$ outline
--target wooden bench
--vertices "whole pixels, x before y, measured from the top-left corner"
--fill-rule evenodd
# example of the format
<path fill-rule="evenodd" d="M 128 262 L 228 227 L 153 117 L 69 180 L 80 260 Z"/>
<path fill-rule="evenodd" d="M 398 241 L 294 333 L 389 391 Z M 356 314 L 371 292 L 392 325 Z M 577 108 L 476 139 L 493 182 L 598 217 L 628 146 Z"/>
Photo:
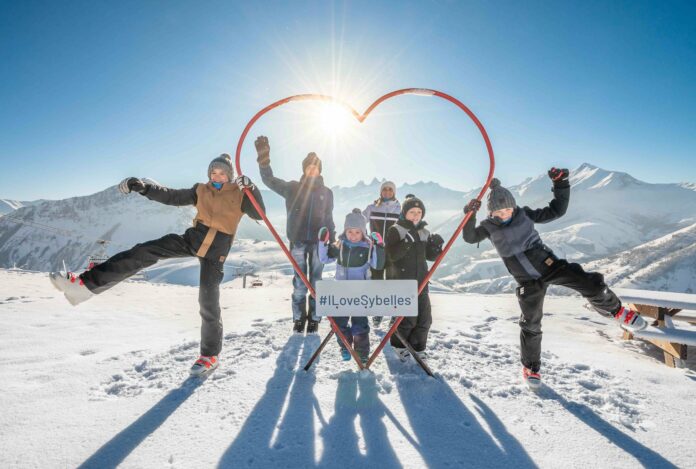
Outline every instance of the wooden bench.
<path fill-rule="evenodd" d="M 648 341 L 663 350 L 665 363 L 671 367 L 682 367 L 687 357 L 687 345 L 696 346 L 696 329 L 678 329 L 674 327 L 674 321 L 684 321 L 696 326 L 696 294 L 690 294 L 618 288 L 613 290 L 623 302 L 643 316 L 654 319 L 652 326 L 634 334 L 624 331 L 623 339 L 629 340 L 635 337 Z"/>

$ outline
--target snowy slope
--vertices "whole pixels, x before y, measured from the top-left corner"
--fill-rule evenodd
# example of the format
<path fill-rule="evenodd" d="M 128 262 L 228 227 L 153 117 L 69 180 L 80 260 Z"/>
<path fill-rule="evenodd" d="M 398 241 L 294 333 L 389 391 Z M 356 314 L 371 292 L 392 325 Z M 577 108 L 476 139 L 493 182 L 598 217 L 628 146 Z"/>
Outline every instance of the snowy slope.
<path fill-rule="evenodd" d="M 353 364 L 340 361 L 338 348 L 332 340 L 316 367 L 307 373 L 300 369 L 321 338 L 289 336 L 289 283 L 242 291 L 237 280 L 222 286 L 225 330 L 222 366 L 205 382 L 188 379 L 187 371 L 198 351 L 197 288 L 128 281 L 74 309 L 51 287 L 44 274 L 0 270 L 0 463 L 0 467 L 116 467 L 128 468 L 285 467 L 512 467 L 573 468 L 696 467 L 696 457 L 689 434 L 695 411 L 696 361 L 691 358 L 686 369 L 670 369 L 660 363 L 660 353 L 640 341 L 622 342 L 617 326 L 583 308 L 580 298 L 547 298 L 543 351 L 545 387 L 537 396 L 519 384 L 517 306 L 513 295 L 432 294 L 434 321 L 428 349 L 437 379 L 427 378 L 414 364 L 396 361 L 390 346 L 374 366 L 374 373 L 356 373 Z"/>

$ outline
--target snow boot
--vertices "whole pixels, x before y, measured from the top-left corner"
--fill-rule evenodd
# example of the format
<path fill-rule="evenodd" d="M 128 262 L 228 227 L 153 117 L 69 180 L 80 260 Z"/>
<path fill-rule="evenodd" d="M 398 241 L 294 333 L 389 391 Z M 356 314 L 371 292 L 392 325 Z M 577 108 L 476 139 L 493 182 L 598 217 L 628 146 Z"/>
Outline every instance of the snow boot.
<path fill-rule="evenodd" d="M 523 379 L 524 381 L 530 389 L 535 390 L 539 389 L 541 386 L 541 377 L 539 372 L 535 372 L 530 369 L 523 367 Z"/>
<path fill-rule="evenodd" d="M 190 370 L 191 376 L 200 376 L 204 374 L 209 373 L 215 370 L 219 366 L 219 361 L 217 356 L 205 356 L 201 355 L 196 361 Z"/>
<path fill-rule="evenodd" d="M 298 334 L 302 334 L 304 333 L 305 325 L 305 320 L 299 319 L 300 320 L 295 320 L 293 326 L 293 332 Z"/>
<path fill-rule="evenodd" d="M 341 356 L 343 361 L 347 361 L 351 360 L 352 356 L 350 352 L 345 348 L 341 347 Z"/>
<path fill-rule="evenodd" d="M 401 362 L 406 362 L 410 354 L 408 350 L 404 347 L 393 347 L 394 350 L 397 355 L 397 356 Z"/>
<path fill-rule="evenodd" d="M 306 333 L 309 334 L 314 334 L 318 333 L 319 321 L 311 320 L 311 319 L 307 322 Z"/>
<path fill-rule="evenodd" d="M 614 319 L 618 322 L 621 328 L 630 332 L 634 332 L 639 331 L 647 327 L 647 322 L 643 319 L 639 313 L 623 306 L 614 314 Z"/>
<path fill-rule="evenodd" d="M 49 279 L 55 288 L 63 293 L 67 300 L 74 306 L 75 306 L 89 299 L 94 295 L 84 284 L 82 280 L 79 276 L 71 272 L 66 273 L 58 272 L 51 272 L 49 275 Z"/>

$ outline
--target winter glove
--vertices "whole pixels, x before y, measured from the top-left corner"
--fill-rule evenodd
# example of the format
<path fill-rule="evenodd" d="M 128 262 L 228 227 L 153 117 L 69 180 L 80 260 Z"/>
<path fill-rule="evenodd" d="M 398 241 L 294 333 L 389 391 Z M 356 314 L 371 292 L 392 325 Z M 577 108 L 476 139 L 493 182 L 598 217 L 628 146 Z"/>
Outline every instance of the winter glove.
<path fill-rule="evenodd" d="M 247 176 L 243 175 L 242 176 L 238 176 L 234 181 L 242 192 L 246 188 L 247 188 L 252 191 L 255 189 L 255 186 Z"/>
<path fill-rule="evenodd" d="M 548 172 L 549 177 L 555 184 L 564 181 L 568 181 L 569 175 L 569 169 L 561 169 L 553 167 Z"/>
<path fill-rule="evenodd" d="M 382 236 L 377 232 L 373 232 L 369 235 L 374 244 L 379 246 L 383 246 L 384 242 Z"/>
<path fill-rule="evenodd" d="M 124 179 L 118 186 L 120 193 L 127 194 L 131 192 L 137 192 L 142 194 L 145 191 L 146 187 L 144 182 L 138 178 L 133 177 L 129 177 Z"/>
<path fill-rule="evenodd" d="M 268 139 L 266 136 L 260 136 L 255 140 L 255 145 L 257 153 L 257 161 L 260 167 L 264 168 L 270 166 L 270 147 Z"/>
<path fill-rule="evenodd" d="M 465 206 L 464 211 L 465 214 L 471 211 L 476 212 L 481 208 L 481 201 L 477 199 L 473 199 Z"/>
<path fill-rule="evenodd" d="M 319 229 L 318 238 L 319 242 L 323 242 L 325 244 L 329 243 L 330 237 L 330 233 L 327 227 L 323 227 Z"/>
<path fill-rule="evenodd" d="M 444 243 L 444 239 L 438 234 L 434 234 L 430 236 L 429 241 L 430 243 L 439 249 L 441 249 Z"/>

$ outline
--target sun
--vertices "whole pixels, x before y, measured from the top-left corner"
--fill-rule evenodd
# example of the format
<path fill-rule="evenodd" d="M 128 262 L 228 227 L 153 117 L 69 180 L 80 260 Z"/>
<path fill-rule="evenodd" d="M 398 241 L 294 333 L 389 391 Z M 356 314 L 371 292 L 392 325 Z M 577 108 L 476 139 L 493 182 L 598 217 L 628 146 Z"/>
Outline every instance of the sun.
<path fill-rule="evenodd" d="M 322 103 L 319 108 L 317 114 L 317 123 L 322 132 L 331 136 L 337 136 L 345 133 L 351 123 L 352 116 L 349 110 L 337 103 Z"/>

